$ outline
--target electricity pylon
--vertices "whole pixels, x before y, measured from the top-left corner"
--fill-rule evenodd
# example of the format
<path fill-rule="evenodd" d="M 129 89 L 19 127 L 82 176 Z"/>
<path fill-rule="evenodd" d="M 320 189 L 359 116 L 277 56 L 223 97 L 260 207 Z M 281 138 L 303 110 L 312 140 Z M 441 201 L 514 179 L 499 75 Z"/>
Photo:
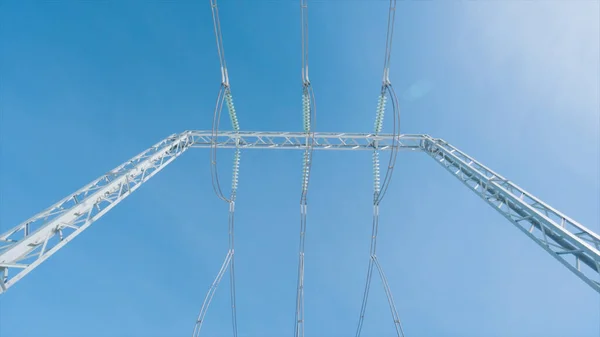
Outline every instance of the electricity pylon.
<path fill-rule="evenodd" d="M 306 150 L 306 134 L 302 132 L 221 132 L 214 139 L 211 131 L 186 131 L 179 134 L 173 134 L 43 211 L 0 235 L 0 293 L 4 292 L 46 260 L 174 160 L 189 149 L 214 147 L 271 150 Z M 400 135 L 396 137 L 384 134 L 316 133 L 312 145 L 315 151 L 373 151 L 375 146 L 382 151 L 398 150 L 423 152 L 432 158 L 540 246 L 600 294 L 600 236 L 547 204 L 443 140 L 424 135 Z"/>

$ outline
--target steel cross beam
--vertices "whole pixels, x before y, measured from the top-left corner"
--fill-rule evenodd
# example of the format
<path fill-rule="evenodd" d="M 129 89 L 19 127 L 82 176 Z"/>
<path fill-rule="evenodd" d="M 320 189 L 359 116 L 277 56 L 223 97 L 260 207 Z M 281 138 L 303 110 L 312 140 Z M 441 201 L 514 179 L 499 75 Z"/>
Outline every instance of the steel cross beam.
<path fill-rule="evenodd" d="M 30 272 L 115 206 L 176 158 L 191 145 L 191 140 L 188 134 L 170 136 L 65 198 L 47 209 L 37 214 L 8 231 L 0 235 L 0 294 Z"/>
<path fill-rule="evenodd" d="M 217 136 L 217 146 L 221 148 L 236 148 L 236 140 L 240 138 L 240 148 L 247 149 L 295 149 L 304 150 L 306 147 L 306 134 L 299 132 L 240 132 L 236 134 L 235 132 L 220 132 Z M 380 150 L 388 150 L 392 144 L 392 135 L 386 135 L 361 134 L 345 133 L 320 133 L 315 133 L 314 150 L 373 150 L 375 142 Z M 421 150 L 421 142 L 424 138 L 424 135 L 401 135 L 398 137 L 399 143 L 399 150 Z M 194 148 L 210 148 L 212 136 L 211 131 L 188 131 Z"/>
<path fill-rule="evenodd" d="M 283 132 L 221 132 L 213 139 L 211 131 L 186 131 L 170 136 L 45 210 L 4 233 L 0 235 L 0 294 L 5 291 L 65 245 L 189 148 L 208 148 L 214 145 L 220 148 L 235 148 L 236 142 L 244 149 L 305 149 L 305 133 Z M 399 135 L 398 140 L 398 150 L 426 152 L 542 247 L 593 288 L 600 293 L 600 236 L 562 214 L 442 140 L 423 135 Z M 375 145 L 381 150 L 392 150 L 392 135 L 383 135 L 340 133 L 315 133 L 314 150 L 373 150 Z"/>
<path fill-rule="evenodd" d="M 498 174 L 443 140 L 424 136 L 423 150 L 512 223 L 519 229 L 594 289 L 600 293 L 600 236 L 587 228 L 551 207 L 507 179 Z"/>

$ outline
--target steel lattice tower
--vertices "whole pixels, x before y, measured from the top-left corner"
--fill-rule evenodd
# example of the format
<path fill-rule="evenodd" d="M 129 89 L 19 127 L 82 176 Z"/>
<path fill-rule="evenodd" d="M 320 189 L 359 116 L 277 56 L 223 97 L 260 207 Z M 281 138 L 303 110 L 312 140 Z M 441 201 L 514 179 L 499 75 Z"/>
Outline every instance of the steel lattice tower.
<path fill-rule="evenodd" d="M 183 153 L 191 149 L 207 149 L 214 145 L 220 148 L 235 148 L 237 142 L 243 150 L 302 150 L 306 147 L 304 134 L 288 132 L 221 132 L 214 142 L 210 131 L 186 131 L 168 137 L 48 208 L 30 218 L 1 235 L 0 260 L 0 291 L 4 292 L 82 232 Z M 399 151 L 422 151 L 447 170 L 536 243 L 596 291 L 600 293 L 600 236 L 544 202 L 445 141 L 426 135 L 399 135 L 397 139 Z M 391 150 L 392 137 L 388 135 L 333 133 L 316 133 L 314 149 L 318 151 L 371 151 L 376 140 L 381 151 Z"/>

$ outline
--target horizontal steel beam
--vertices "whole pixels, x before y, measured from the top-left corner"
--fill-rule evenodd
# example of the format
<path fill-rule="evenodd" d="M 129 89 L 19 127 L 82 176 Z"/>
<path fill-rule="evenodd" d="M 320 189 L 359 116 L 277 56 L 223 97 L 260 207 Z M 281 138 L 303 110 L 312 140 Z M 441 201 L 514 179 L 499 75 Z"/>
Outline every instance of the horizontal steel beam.
<path fill-rule="evenodd" d="M 219 148 L 235 148 L 237 144 L 240 148 L 247 149 L 304 149 L 306 146 L 306 134 L 301 132 L 218 132 L 216 139 L 216 143 Z M 393 136 L 388 134 L 381 135 L 350 133 L 329 133 L 315 132 L 314 150 L 373 150 L 376 143 L 379 150 L 389 150 L 392 146 Z M 425 139 L 425 135 L 402 135 L 397 136 L 398 150 L 407 150 L 417 151 L 421 150 L 421 142 Z M 213 144 L 212 140 L 213 136 L 211 131 L 187 131 L 192 139 L 192 147 L 199 148 L 209 148 Z"/>

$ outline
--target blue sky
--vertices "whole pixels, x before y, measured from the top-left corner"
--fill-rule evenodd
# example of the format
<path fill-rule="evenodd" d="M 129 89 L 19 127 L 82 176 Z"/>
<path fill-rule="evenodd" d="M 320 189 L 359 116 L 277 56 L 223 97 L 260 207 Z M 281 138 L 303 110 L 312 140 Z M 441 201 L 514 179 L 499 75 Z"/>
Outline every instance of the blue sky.
<path fill-rule="evenodd" d="M 8 229 L 172 133 L 190 129 L 209 129 L 220 77 L 208 0 L 204 1 L 44 2 L 4 2 L 0 15 L 0 230 Z M 401 97 L 402 133 L 429 133 L 453 144 L 596 232 L 600 232 L 600 60 L 599 1 L 399 1 L 390 77 Z M 379 257 L 387 273 L 407 336 L 598 336 L 600 332 L 600 300 L 598 295 L 424 154 L 400 154 L 392 188 L 382 205 Z M 7 337 L 45 336 L 50 337 L 189 336 L 204 295 L 227 251 L 227 206 L 211 192 L 208 151 L 193 150 L 185 154 L 0 298 L 0 336 Z M 243 152 L 237 208 L 237 291 L 239 336 L 285 336 L 293 331 L 302 152 Z M 310 190 L 306 266 L 306 336 L 345 337 L 355 332 L 368 256 L 371 214 L 371 153 L 319 153 L 315 154 Z M 221 1 L 220 6 L 227 61 L 241 127 L 247 130 L 301 130 L 300 21 L 297 1 Z M 310 1 L 310 74 L 318 104 L 318 131 L 371 132 L 383 61 L 387 1 Z M 381 286 L 376 279 L 365 322 L 363 337 L 393 336 L 393 329 Z M 208 314 L 203 336 L 231 336 L 227 281 L 222 283 Z"/>

